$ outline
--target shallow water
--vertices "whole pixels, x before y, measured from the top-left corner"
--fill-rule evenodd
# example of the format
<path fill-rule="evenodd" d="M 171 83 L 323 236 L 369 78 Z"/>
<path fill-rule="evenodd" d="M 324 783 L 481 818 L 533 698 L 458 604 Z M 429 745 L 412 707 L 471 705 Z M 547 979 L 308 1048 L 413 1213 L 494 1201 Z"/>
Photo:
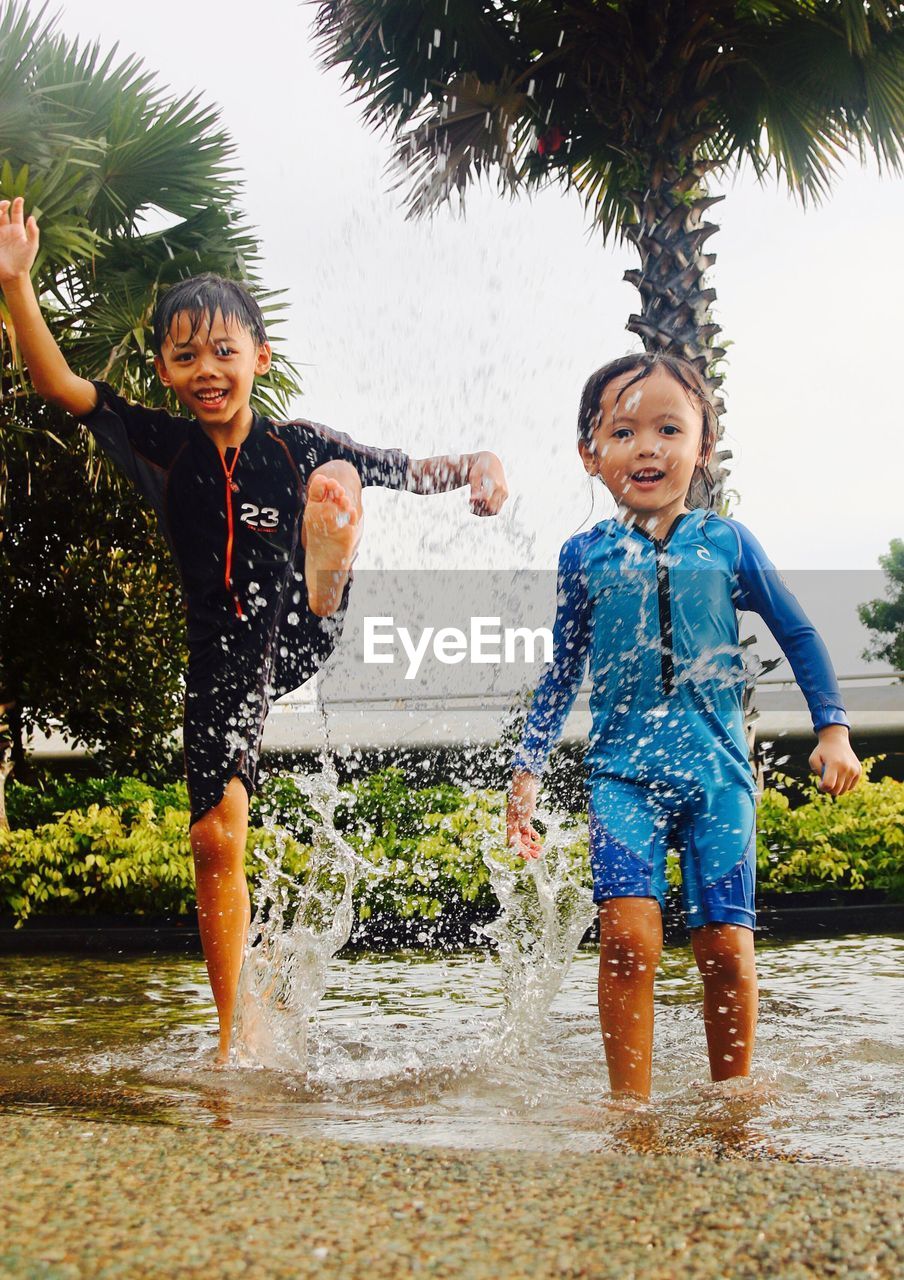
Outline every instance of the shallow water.
<path fill-rule="evenodd" d="M 883 936 L 760 945 L 761 1021 L 752 1088 L 708 1085 L 698 977 L 689 949 L 667 950 L 658 980 L 653 1102 L 634 1114 L 606 1106 L 606 1078 L 595 1006 L 596 954 L 582 949 L 574 961 L 537 1039 L 514 1052 L 501 1050 L 502 994 L 499 964 L 489 952 L 349 956 L 332 961 L 327 989 L 309 1038 L 307 1072 L 213 1068 L 216 1021 L 202 962 L 180 958 L 6 957 L 0 987 L 0 1109 L 189 1126 L 215 1125 L 352 1140 L 546 1151 L 643 1151 L 736 1158 L 803 1159 L 857 1165 L 904 1167 L 904 1028 L 902 1024 L 904 937 Z"/>

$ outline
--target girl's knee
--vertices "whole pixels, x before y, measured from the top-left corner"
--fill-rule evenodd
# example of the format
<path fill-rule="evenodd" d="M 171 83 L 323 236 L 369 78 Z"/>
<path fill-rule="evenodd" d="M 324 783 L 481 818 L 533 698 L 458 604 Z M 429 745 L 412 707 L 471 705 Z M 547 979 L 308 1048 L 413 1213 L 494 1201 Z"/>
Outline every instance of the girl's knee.
<path fill-rule="evenodd" d="M 613 899 L 600 907 L 600 971 L 629 980 L 645 975 L 652 976 L 659 962 L 662 948 L 662 927 L 659 906 L 654 900 L 638 899 Z"/>
<path fill-rule="evenodd" d="M 743 926 L 727 924 L 711 924 L 693 931 L 693 948 L 698 968 L 703 977 L 717 977 L 723 980 L 740 980 L 749 976 L 754 966 L 753 932 Z"/>

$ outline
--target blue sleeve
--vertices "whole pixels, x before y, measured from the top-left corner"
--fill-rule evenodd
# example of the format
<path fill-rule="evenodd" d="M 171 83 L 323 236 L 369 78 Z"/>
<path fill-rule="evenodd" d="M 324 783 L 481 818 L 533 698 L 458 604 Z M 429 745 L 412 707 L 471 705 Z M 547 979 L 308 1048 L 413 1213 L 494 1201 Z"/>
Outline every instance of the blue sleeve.
<path fill-rule="evenodd" d="M 738 590 L 734 601 L 739 609 L 754 611 L 762 617 L 790 663 L 796 680 L 807 701 L 815 732 L 831 724 L 849 725 L 834 669 L 827 648 L 801 606 L 752 534 L 740 524 L 731 522 L 739 538 Z"/>
<path fill-rule="evenodd" d="M 553 633 L 553 658 L 539 681 L 520 743 L 513 760 L 513 767 L 539 776 L 543 772 L 550 750 L 559 738 L 582 681 L 587 659 L 590 631 L 590 608 L 581 560 L 579 539 L 573 538 L 563 546 L 559 561 L 557 585 L 557 610 Z"/>

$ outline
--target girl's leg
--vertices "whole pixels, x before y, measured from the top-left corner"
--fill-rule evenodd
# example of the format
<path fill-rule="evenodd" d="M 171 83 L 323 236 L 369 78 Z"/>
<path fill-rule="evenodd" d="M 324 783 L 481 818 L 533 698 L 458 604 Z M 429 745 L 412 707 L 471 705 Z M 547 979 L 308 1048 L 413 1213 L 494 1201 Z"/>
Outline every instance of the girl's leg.
<path fill-rule="evenodd" d="M 693 949 L 704 987 L 704 1018 L 711 1075 L 714 1081 L 749 1076 L 757 1026 L 758 990 L 754 952 L 754 932 L 747 927 L 717 922 L 692 930 Z"/>
<path fill-rule="evenodd" d="M 611 898 L 601 904 L 599 913 L 600 925 L 599 1012 L 612 1094 L 646 1099 L 650 1096 L 653 1034 L 653 980 L 661 955 L 663 938 L 661 909 L 656 898 Z"/>
<path fill-rule="evenodd" d="M 233 777 L 228 784 L 222 800 L 192 825 L 191 844 L 194 857 L 200 936 L 219 1019 L 218 1062 L 227 1060 L 238 984 L 250 918 L 250 900 L 244 868 L 244 861 L 248 824 L 248 793 L 239 778 Z"/>

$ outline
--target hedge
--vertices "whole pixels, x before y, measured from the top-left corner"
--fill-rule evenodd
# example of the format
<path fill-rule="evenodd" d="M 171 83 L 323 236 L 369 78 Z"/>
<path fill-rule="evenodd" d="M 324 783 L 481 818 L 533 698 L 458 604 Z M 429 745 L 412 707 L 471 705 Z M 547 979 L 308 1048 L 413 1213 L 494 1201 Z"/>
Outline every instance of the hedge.
<path fill-rule="evenodd" d="M 188 808 L 183 784 L 154 789 L 134 778 L 79 781 L 64 779 L 42 791 L 11 785 L 9 807 L 14 829 L 0 833 L 0 913 L 22 923 L 34 914 L 186 914 L 194 908 L 194 884 L 188 837 Z M 362 877 L 356 888 L 357 915 L 433 920 L 447 910 L 493 910 L 497 903 L 482 852 L 486 848 L 510 868 L 522 865 L 502 848 L 504 797 L 500 792 L 466 792 L 450 785 L 411 790 L 400 770 L 390 768 L 345 789 L 334 819 L 337 829 L 375 874 Z M 887 778 L 872 782 L 869 763 L 864 779 L 855 791 L 834 800 L 809 786 L 793 807 L 788 792 L 796 785 L 783 777 L 764 793 L 758 813 L 758 883 L 761 890 L 876 889 L 904 898 L 904 784 Z M 271 779 L 254 803 L 246 864 L 252 882 L 260 878 L 265 859 L 277 859 L 302 884 L 312 864 L 325 884 L 330 871 L 315 854 L 319 818 L 289 778 Z M 589 883 L 585 815 L 573 815 L 568 821 L 566 854 L 578 877 Z M 670 880 L 680 879 L 675 858 L 670 860 Z"/>

